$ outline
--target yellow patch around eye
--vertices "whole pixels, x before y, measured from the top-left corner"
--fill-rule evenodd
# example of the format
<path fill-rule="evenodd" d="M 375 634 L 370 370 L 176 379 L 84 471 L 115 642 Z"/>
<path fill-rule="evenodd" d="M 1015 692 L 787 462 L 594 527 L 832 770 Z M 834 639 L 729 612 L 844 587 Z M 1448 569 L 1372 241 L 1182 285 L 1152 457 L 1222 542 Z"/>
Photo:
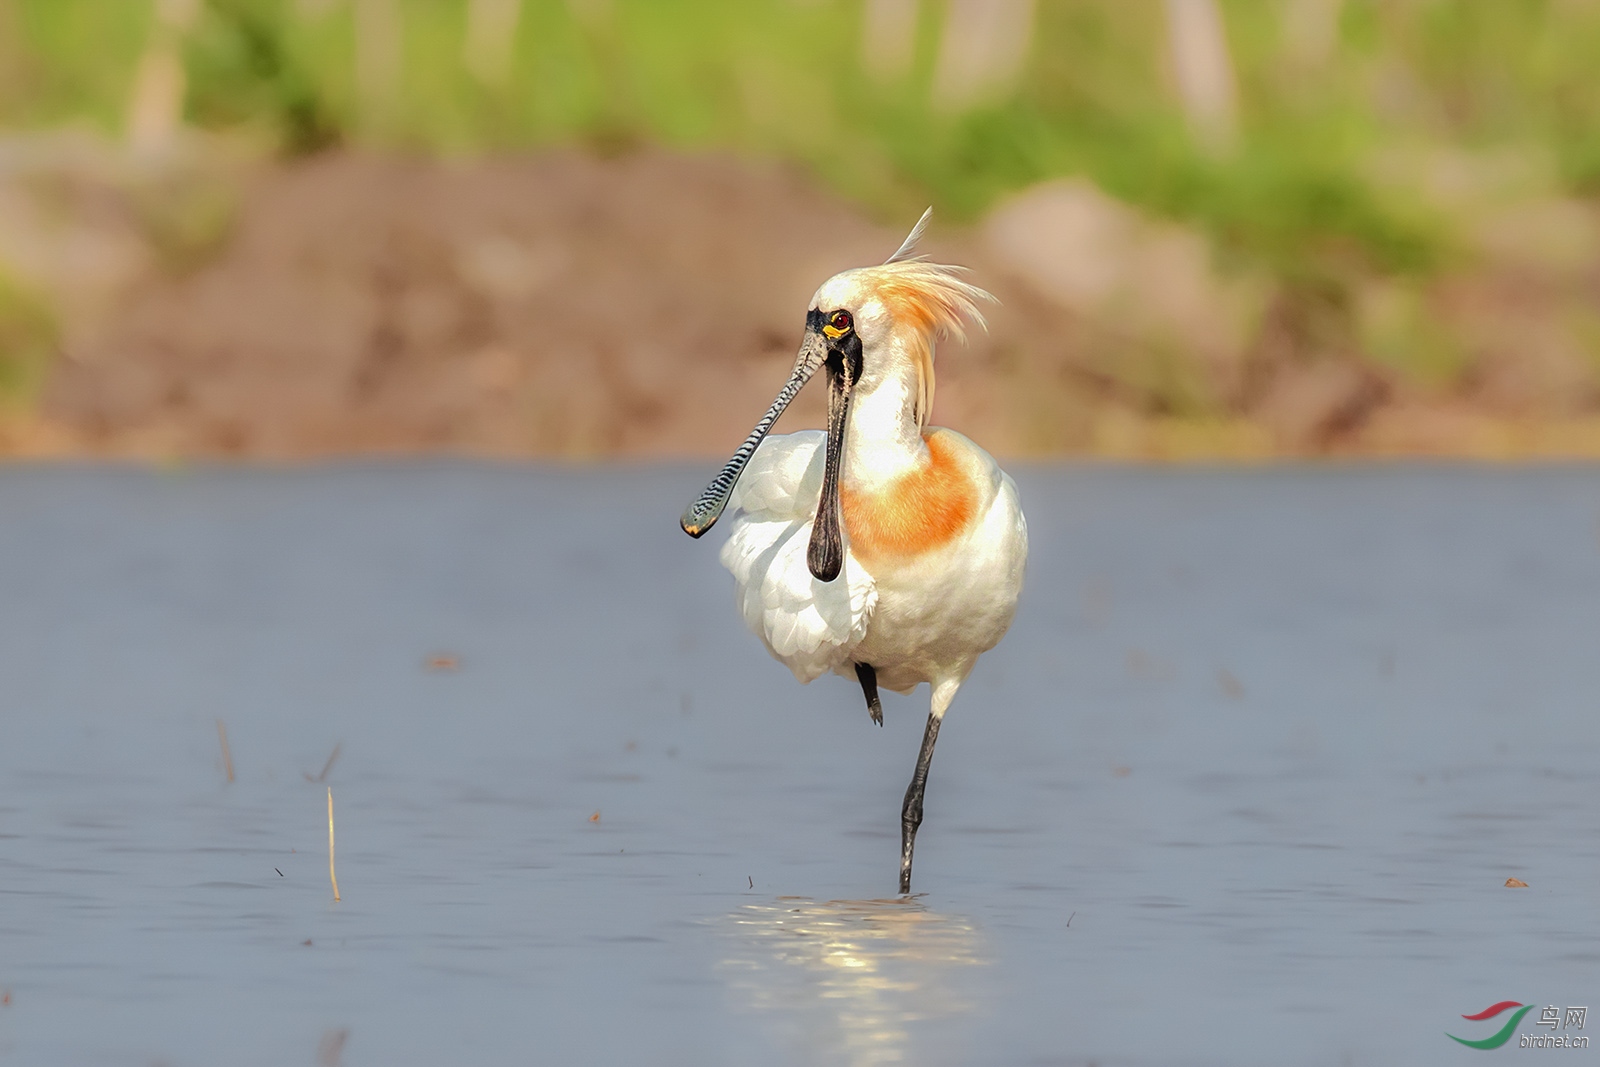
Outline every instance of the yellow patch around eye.
<path fill-rule="evenodd" d="M 847 331 L 838 329 L 831 325 L 823 325 L 822 332 L 830 339 L 837 339 L 843 336 Z"/>

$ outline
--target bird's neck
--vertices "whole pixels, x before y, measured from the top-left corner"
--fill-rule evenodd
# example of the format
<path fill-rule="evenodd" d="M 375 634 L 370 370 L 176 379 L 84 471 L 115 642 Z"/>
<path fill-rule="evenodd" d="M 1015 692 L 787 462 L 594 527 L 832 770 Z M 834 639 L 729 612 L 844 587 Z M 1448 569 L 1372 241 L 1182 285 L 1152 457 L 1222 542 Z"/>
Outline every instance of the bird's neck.
<path fill-rule="evenodd" d="M 842 456 L 841 479 L 846 486 L 858 491 L 871 492 L 888 486 L 907 474 L 925 467 L 929 461 L 929 453 L 916 418 L 916 383 L 893 375 L 853 395 Z"/>

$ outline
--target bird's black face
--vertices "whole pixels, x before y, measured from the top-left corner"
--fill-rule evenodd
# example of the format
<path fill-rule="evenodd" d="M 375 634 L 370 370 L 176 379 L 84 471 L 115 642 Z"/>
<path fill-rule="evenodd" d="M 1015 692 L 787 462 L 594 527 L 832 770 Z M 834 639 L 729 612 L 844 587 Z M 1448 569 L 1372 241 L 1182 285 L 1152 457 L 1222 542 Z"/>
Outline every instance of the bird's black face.
<path fill-rule="evenodd" d="M 851 311 L 841 308 L 826 311 L 815 307 L 808 312 L 803 340 L 790 378 L 767 413 L 709 486 L 685 511 L 680 521 L 684 531 L 698 538 L 716 522 L 751 456 L 795 395 L 818 370 L 826 367 L 829 381 L 828 424 L 823 487 L 808 553 L 808 568 L 818 580 L 833 581 L 841 571 L 844 551 L 839 514 L 839 470 L 851 392 L 861 377 L 863 366 L 862 344 Z"/>
<path fill-rule="evenodd" d="M 829 358 L 838 357 L 842 368 L 850 373 L 852 385 L 859 380 L 861 369 L 862 347 L 852 313 L 842 308 L 827 312 L 819 308 L 813 308 L 807 313 L 806 328 L 807 335 L 821 338 Z"/>

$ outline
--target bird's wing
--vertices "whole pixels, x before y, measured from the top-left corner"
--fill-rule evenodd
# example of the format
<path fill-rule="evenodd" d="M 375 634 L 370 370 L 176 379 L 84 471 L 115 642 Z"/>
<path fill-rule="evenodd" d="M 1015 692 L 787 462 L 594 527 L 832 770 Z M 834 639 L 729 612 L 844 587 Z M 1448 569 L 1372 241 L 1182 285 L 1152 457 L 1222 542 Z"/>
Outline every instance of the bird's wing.
<path fill-rule="evenodd" d="M 861 641 L 877 600 L 872 577 L 847 550 L 841 575 L 833 582 L 820 582 L 809 573 L 806 556 L 821 488 L 825 434 L 818 430 L 768 438 L 754 454 L 729 503 L 736 510 L 720 560 L 735 576 L 739 606 L 748 627 L 805 683 L 847 661 L 851 650 Z"/>
<path fill-rule="evenodd" d="M 823 451 L 827 436 L 822 430 L 806 430 L 784 435 L 768 436 L 752 457 L 730 496 L 728 507 L 762 519 L 811 521 L 819 501 L 823 476 Z"/>

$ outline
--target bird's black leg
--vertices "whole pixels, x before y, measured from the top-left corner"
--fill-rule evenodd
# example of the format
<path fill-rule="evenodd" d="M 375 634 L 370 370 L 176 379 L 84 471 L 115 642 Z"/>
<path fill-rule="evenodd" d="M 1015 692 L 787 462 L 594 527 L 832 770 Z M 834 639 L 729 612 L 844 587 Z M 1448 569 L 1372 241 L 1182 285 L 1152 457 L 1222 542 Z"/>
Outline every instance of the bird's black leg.
<path fill-rule="evenodd" d="M 882 708 L 878 692 L 875 669 L 871 665 L 863 663 L 856 663 L 856 672 L 864 693 L 869 713 L 872 721 L 881 727 L 883 723 Z"/>
<path fill-rule="evenodd" d="M 923 818 L 923 803 L 926 781 L 935 745 L 943 716 L 930 714 L 913 777 L 905 796 L 902 814 L 902 858 L 900 876 L 900 893 L 909 894 L 915 836 Z"/>

